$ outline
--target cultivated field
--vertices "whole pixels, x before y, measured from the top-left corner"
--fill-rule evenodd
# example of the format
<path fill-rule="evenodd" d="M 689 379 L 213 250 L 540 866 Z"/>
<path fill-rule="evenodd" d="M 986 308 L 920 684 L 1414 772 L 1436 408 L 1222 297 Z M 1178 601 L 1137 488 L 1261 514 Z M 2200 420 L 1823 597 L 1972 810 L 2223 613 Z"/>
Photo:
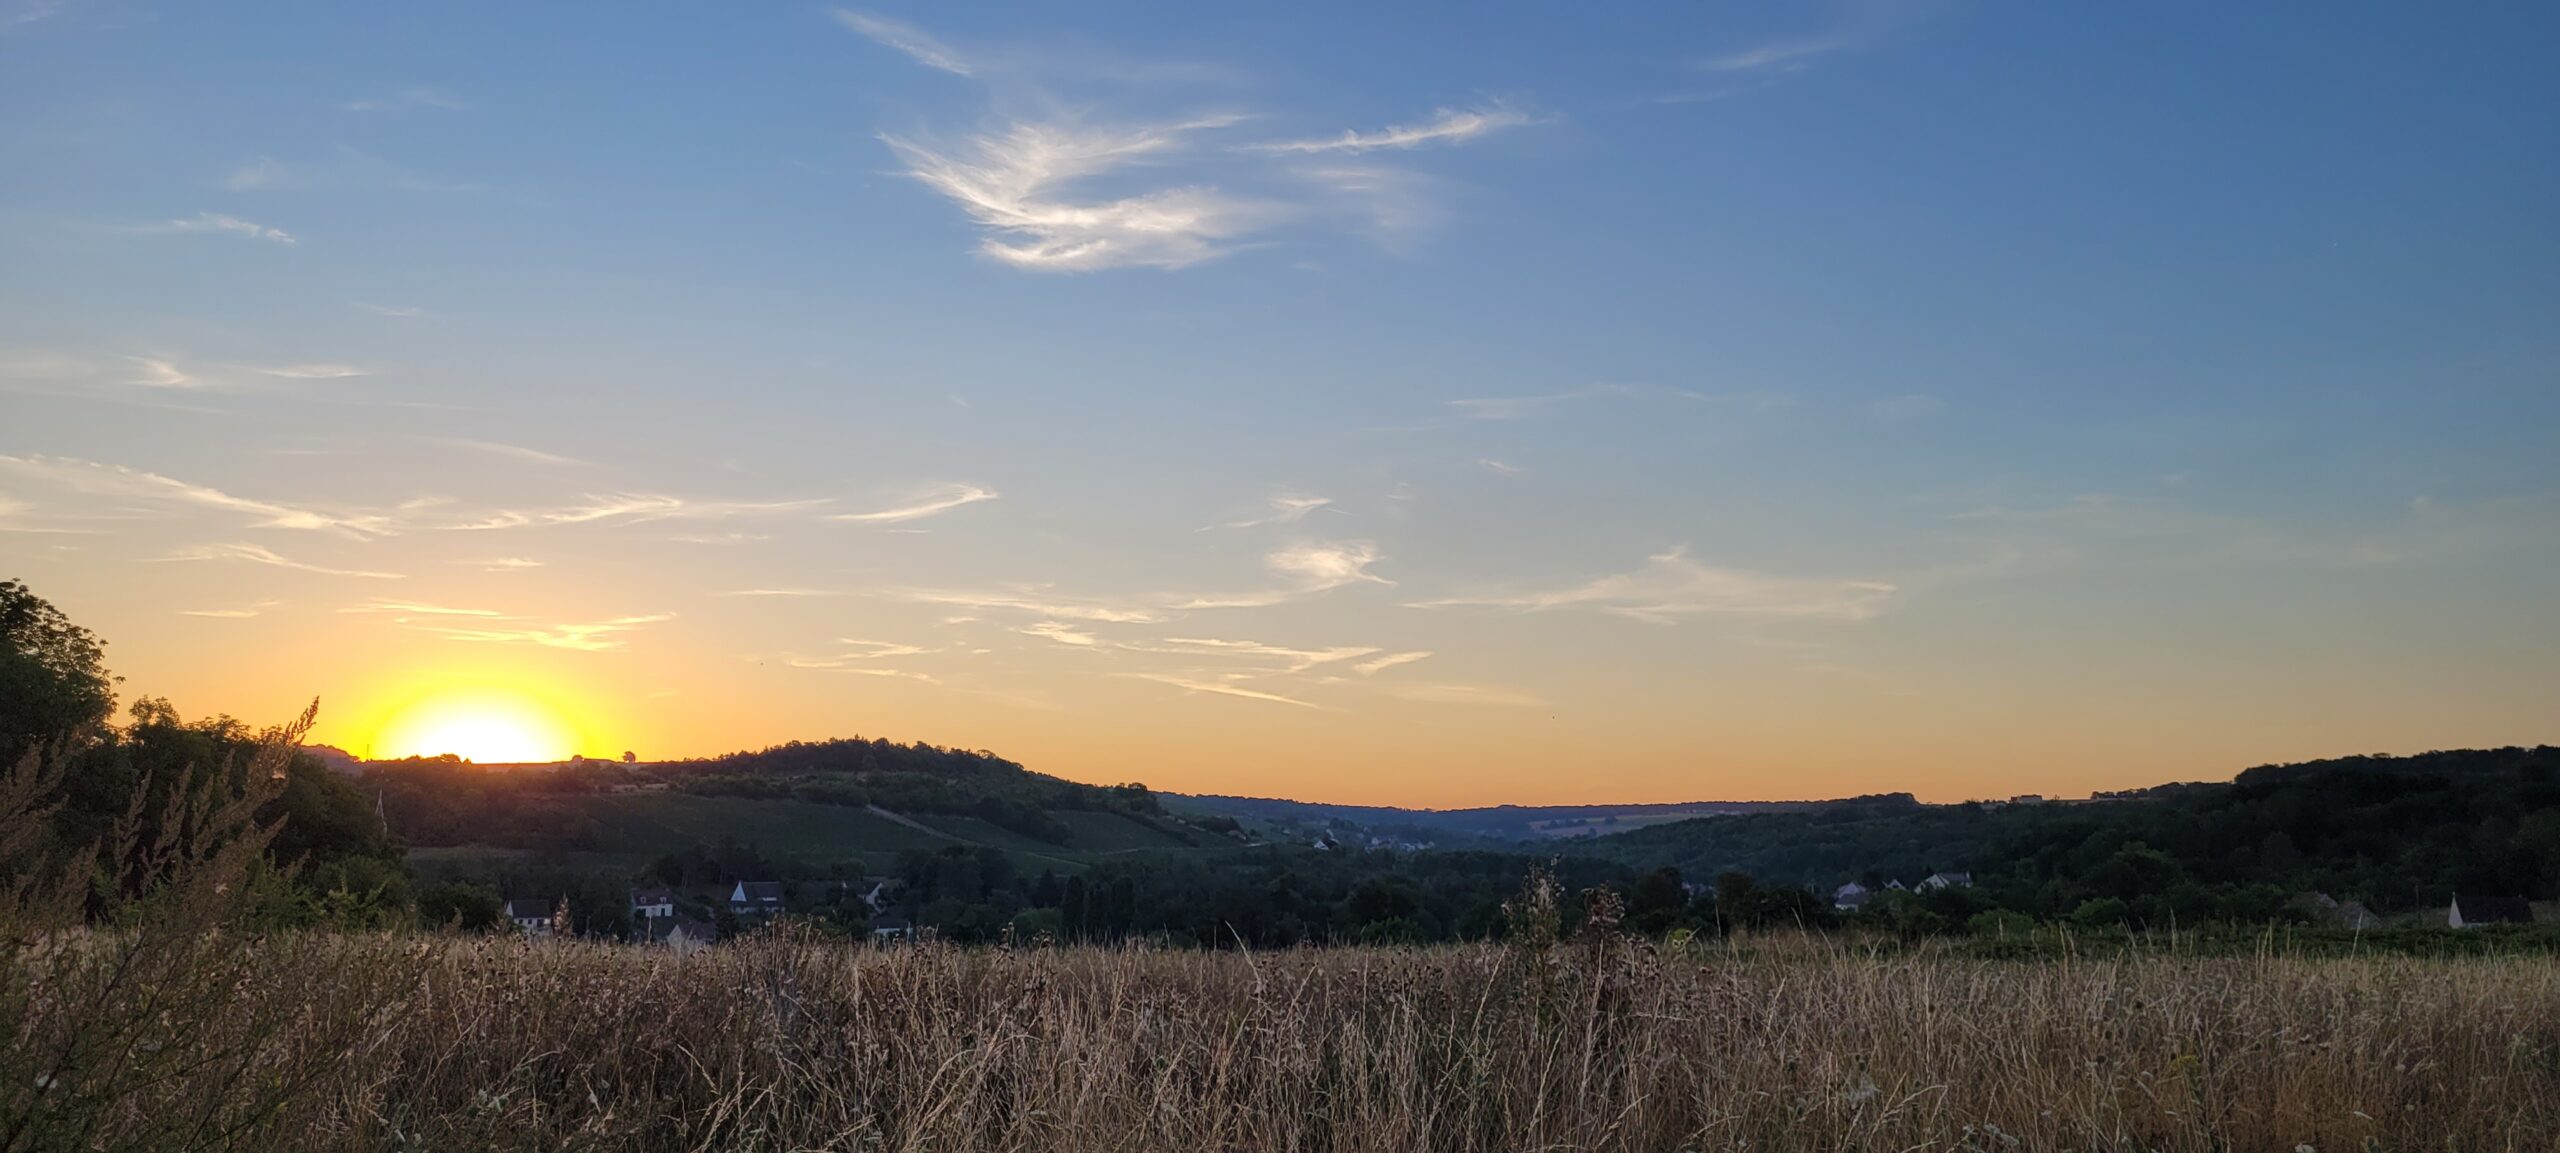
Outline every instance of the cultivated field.
<path fill-rule="evenodd" d="M 195 942 L 176 982 L 101 935 L 74 935 L 15 957 L 9 990 L 25 997 L 0 1050 L 3 1148 L 506 1149 L 1277 1150 L 2542 1149 L 2560 1144 L 2560 968 L 2543 959 L 2128 958 L 2000 963 L 1924 953 L 1874 957 L 1799 942 L 1661 949 L 1618 939 L 1544 946 L 1205 954 L 1076 949 L 882 951 L 772 935 L 688 956 L 601 944 L 302 934 Z"/>

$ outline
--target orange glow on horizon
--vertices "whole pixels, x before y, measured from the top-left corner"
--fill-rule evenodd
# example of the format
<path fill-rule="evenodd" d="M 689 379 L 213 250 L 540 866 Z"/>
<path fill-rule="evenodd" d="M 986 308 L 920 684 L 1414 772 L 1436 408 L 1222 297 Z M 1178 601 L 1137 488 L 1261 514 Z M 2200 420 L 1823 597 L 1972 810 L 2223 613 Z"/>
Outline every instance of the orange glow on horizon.
<path fill-rule="evenodd" d="M 558 708 L 531 695 L 498 687 L 478 686 L 434 690 L 395 709 L 376 728 L 368 753 L 375 759 L 397 759 L 413 755 L 431 757 L 451 753 L 476 763 L 545 763 L 565 760 L 580 750 L 582 733 Z"/>

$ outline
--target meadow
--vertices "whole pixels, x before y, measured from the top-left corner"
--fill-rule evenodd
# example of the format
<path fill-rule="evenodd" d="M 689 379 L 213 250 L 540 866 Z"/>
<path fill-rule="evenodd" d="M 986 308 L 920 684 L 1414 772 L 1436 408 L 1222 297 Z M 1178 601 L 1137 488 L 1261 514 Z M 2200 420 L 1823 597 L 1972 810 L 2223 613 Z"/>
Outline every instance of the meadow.
<path fill-rule="evenodd" d="M 595 941 L 424 932 L 261 928 L 254 910 L 279 881 L 266 853 L 280 826 L 256 815 L 282 792 L 303 718 L 245 763 L 187 777 L 149 814 L 140 798 L 97 854 L 45 863 L 43 814 L 63 777 L 31 756 L 0 783 L 0 1053 L 0 1150 L 1072 1150 L 1473 1151 L 1556 1150 L 2549 1150 L 2560 1144 L 2560 968 L 2545 955 L 2309 954 L 2268 935 L 2257 950 L 2121 942 L 2085 951 L 2066 933 L 2019 957 L 1928 939 L 1882 947 L 1798 932 L 1651 939 L 1624 931 L 1615 895 L 1597 889 L 1573 904 L 1541 873 L 1504 909 L 1507 939 L 1455 945 L 1267 950 L 923 945 L 884 948 L 777 926 L 693 953 Z"/>
<path fill-rule="evenodd" d="M 1685 949 L 1604 937 L 1548 945 L 1228 952 L 850 947 L 781 933 L 685 955 L 597 943 L 303 933 L 197 942 L 181 971 L 118 986 L 113 935 L 80 934 L 14 956 L 10 987 L 26 997 L 0 1052 L 3 1148 L 1189 1150 L 2550 1149 L 2560 1138 L 2560 969 L 2538 959 L 2133 958 L 2004 963 L 1925 953 L 1883 956 L 1781 938 Z"/>

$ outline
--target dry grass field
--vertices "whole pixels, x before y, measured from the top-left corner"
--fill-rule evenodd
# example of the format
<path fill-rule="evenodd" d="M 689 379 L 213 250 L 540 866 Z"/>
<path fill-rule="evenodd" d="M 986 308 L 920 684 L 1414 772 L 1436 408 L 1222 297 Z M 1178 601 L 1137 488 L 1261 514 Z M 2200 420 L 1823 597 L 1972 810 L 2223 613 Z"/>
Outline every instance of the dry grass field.
<path fill-rule="evenodd" d="M 1467 1150 L 2550 1149 L 2560 1142 L 2560 969 L 2543 960 L 2172 959 L 1993 963 L 1922 954 L 1880 958 L 1809 946 L 1659 949 L 1621 941 L 1550 946 L 1200 954 L 1094 950 L 859 949 L 781 937 L 689 955 L 596 944 L 310 935 L 198 942 L 190 967 L 213 980 L 109 989 L 113 942 L 72 939 L 16 958 L 11 987 L 27 996 L 5 1042 L 7 1148 L 320 1149 Z M 67 1067 L 47 1064 L 66 1045 L 85 1052 Z"/>
<path fill-rule="evenodd" d="M 1124 1151 L 1923 1150 L 2550 1150 L 2560 1146 L 2560 967 L 2545 957 L 2198 956 L 2142 950 L 2002 961 L 1927 948 L 1872 953 L 1801 936 L 1654 945 L 1615 932 L 1603 900 L 1592 924 L 1560 941 L 1552 884 L 1532 884 L 1512 911 L 1515 943 L 1421 949 L 1313 949 L 1274 953 L 856 946 L 775 931 L 693 954 L 598 943 L 389 933 L 247 932 L 242 914 L 268 834 L 250 816 L 279 778 L 275 748 L 223 786 L 189 791 L 143 836 L 138 822 L 100 859 L 124 862 L 126 897 L 100 925 L 81 910 L 97 893 L 83 869 L 26 869 L 49 778 L 31 762 L 0 782 L 0 860 L 22 863 L 0 888 L 0 1150 L 669 1150 Z"/>

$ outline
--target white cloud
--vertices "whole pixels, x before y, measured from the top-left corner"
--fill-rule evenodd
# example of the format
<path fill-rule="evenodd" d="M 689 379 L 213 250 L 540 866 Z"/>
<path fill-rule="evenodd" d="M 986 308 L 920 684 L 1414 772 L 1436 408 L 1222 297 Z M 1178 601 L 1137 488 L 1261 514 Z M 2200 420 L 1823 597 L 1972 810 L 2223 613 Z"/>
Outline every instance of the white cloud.
<path fill-rule="evenodd" d="M 217 619 L 248 619 L 260 616 L 266 609 L 278 606 L 281 602 L 273 600 L 266 600 L 239 607 L 214 609 L 180 610 L 180 615 Z"/>
<path fill-rule="evenodd" d="M 1265 143 L 1250 146 L 1253 151 L 1301 154 L 1334 153 L 1356 154 L 1382 150 L 1404 150 L 1437 143 L 1456 143 L 1471 140 L 1499 130 L 1533 123 L 1532 117 L 1515 109 L 1498 104 L 1482 109 L 1438 109 L 1426 124 L 1392 126 L 1371 134 L 1348 130 L 1337 137 Z"/>
<path fill-rule="evenodd" d="M 327 363 L 314 363 L 262 369 L 258 370 L 265 375 L 281 378 L 302 380 L 321 379 L 339 379 L 371 375 L 370 370 L 345 364 Z"/>
<path fill-rule="evenodd" d="M 1354 584 L 1369 583 L 1392 586 L 1395 582 L 1367 570 L 1381 558 L 1374 544 L 1364 541 L 1300 543 L 1281 548 L 1265 557 L 1267 567 L 1290 581 L 1286 587 L 1249 593 L 1204 595 L 1185 600 L 1176 607 L 1190 609 L 1266 607 Z"/>
<path fill-rule="evenodd" d="M 914 602 L 968 609 L 1017 611 L 1045 617 L 1101 623 L 1159 623 L 1167 618 L 1163 611 L 1138 605 L 1052 597 L 1039 589 L 1016 592 L 918 589 L 903 589 L 886 594 Z"/>
<path fill-rule="evenodd" d="M 1134 673 L 1129 676 L 1174 686 L 1193 692 L 1223 695 L 1313 709 L 1319 707 L 1309 702 L 1278 694 L 1214 680 L 1202 680 L 1175 674 L 1149 673 Z"/>
<path fill-rule="evenodd" d="M 223 214 L 205 212 L 190 218 L 168 220 L 155 224 L 136 226 L 131 231 L 149 234 L 178 234 L 229 233 L 288 246 L 298 244 L 296 238 L 281 229 Z"/>
<path fill-rule="evenodd" d="M 1417 608 L 1481 607 L 1522 611 L 1586 608 L 1653 622 L 1669 623 L 1685 617 L 1728 616 L 1858 620 L 1874 617 L 1897 590 L 1893 584 L 1873 581 L 1801 579 L 1769 576 L 1707 566 L 1689 558 L 1682 549 L 1651 557 L 1642 569 L 1560 589 L 1522 593 L 1446 597 L 1412 603 Z"/>
<path fill-rule="evenodd" d="M 1142 651 L 1179 652 L 1191 655 L 1220 655 L 1273 660 L 1278 663 L 1277 675 L 1289 675 L 1304 672 L 1315 667 L 1370 655 L 1381 651 L 1373 646 L 1341 646 L 1323 649 L 1300 649 L 1266 644 L 1259 642 L 1208 638 L 1167 638 L 1163 644 L 1180 647 L 1173 649 L 1151 649 Z"/>
<path fill-rule="evenodd" d="M 970 504 L 998 499 L 999 494 L 993 490 L 962 484 L 946 486 L 914 498 L 911 503 L 888 509 L 862 513 L 834 514 L 827 519 L 863 523 L 900 523 L 932 516 Z"/>
<path fill-rule="evenodd" d="M 717 592 L 711 595 L 726 597 L 749 598 L 811 598 L 844 595 L 836 591 L 816 588 L 786 587 L 775 588 L 758 587 Z"/>
<path fill-rule="evenodd" d="M 239 560 L 317 574 L 370 579 L 404 579 L 403 574 L 333 568 L 292 560 L 262 546 L 245 543 L 198 545 L 160 559 L 171 561 L 196 561 Z"/>
<path fill-rule="evenodd" d="M 542 567 L 544 562 L 529 558 L 509 556 L 475 560 L 455 561 L 459 564 L 474 565 L 491 572 L 508 571 L 519 571 Z"/>
<path fill-rule="evenodd" d="M 358 537 L 385 535 L 394 528 L 388 517 L 372 513 L 334 513 L 235 496 L 223 491 L 141 471 L 83 461 L 39 456 L 19 457 L 0 454 L 0 469 L 85 494 L 130 499 L 161 500 L 243 513 L 259 518 L 252 526 L 327 531 Z"/>
<path fill-rule="evenodd" d="M 1354 670 L 1364 676 L 1370 676 L 1389 668 L 1426 659 L 1434 655 L 1431 651 L 1409 651 L 1389 654 L 1359 663 L 1353 666 Z"/>
<path fill-rule="evenodd" d="M 1483 420 L 1517 420 L 1540 415 L 1559 405 L 1587 399 L 1633 395 L 1637 390 L 1631 386 L 1615 384 L 1595 384 L 1560 392 L 1520 397 L 1489 397 L 1452 400 L 1447 403 L 1469 418 Z"/>
<path fill-rule="evenodd" d="M 1270 554 L 1265 560 L 1274 571 L 1297 579 L 1300 591 L 1322 591 L 1356 583 L 1395 584 L 1390 580 L 1366 571 L 1381 558 L 1377 548 L 1368 541 L 1295 544 Z"/>
<path fill-rule="evenodd" d="M 886 47 L 896 50 L 925 66 L 964 77 L 973 75 L 973 69 L 965 59 L 927 34 L 905 23 L 848 9 L 837 9 L 834 14 L 836 19 L 847 28 Z"/>
<path fill-rule="evenodd" d="M 11 34 L 56 14 L 66 5 L 67 0 L 13 0 L 6 4 L 0 4 L 0 35 Z"/>
<path fill-rule="evenodd" d="M 417 602 L 377 600 L 365 604 L 337 609 L 341 613 L 382 614 L 432 616 L 454 616 L 493 619 L 516 619 L 507 614 L 494 610 L 450 607 Z"/>
<path fill-rule="evenodd" d="M 501 629 L 415 624 L 410 626 L 454 640 L 482 643 L 526 644 L 591 652 L 621 651 L 627 644 L 624 634 L 642 626 L 674 619 L 673 614 L 651 614 L 625 617 L 599 622 L 558 624 L 547 628 Z"/>
<path fill-rule="evenodd" d="M 1244 529 L 1272 525 L 1297 524 L 1312 512 L 1329 506 L 1333 503 L 1329 498 L 1288 492 L 1283 492 L 1268 499 L 1267 504 L 1271 511 L 1265 515 L 1227 522 L 1209 527 L 1229 529 Z"/>
<path fill-rule="evenodd" d="M 524 446 L 506 443 L 464 438 L 443 438 L 437 442 L 446 445 L 537 464 L 565 467 L 588 467 L 590 462 Z"/>
<path fill-rule="evenodd" d="M 198 387 L 200 382 L 193 376 L 179 369 L 169 360 L 141 357 L 126 357 L 141 367 L 142 374 L 129 383 L 150 387 L 187 389 Z"/>
<path fill-rule="evenodd" d="M 485 531 L 523 527 L 611 522 L 633 523 L 673 519 L 724 519 L 769 516 L 812 510 L 831 502 L 824 498 L 775 501 L 701 501 L 660 494 L 624 494 L 589 495 L 584 504 L 550 508 L 493 510 L 466 521 L 436 526 L 455 531 Z"/>
<path fill-rule="evenodd" d="M 1805 67 L 1813 58 L 1849 47 L 1853 41 L 1849 37 L 1833 36 L 1772 42 L 1705 61 L 1700 67 L 1712 72 L 1741 73 L 1796 70 Z"/>
<path fill-rule="evenodd" d="M 894 670 L 862 667 L 861 663 L 914 655 L 922 655 L 940 651 L 907 644 L 846 638 L 840 638 L 837 643 L 848 647 L 846 651 L 832 656 L 818 657 L 788 657 L 786 662 L 790 667 L 817 670 L 856 672 L 877 675 L 896 675 Z"/>
<path fill-rule="evenodd" d="M 1098 638 L 1093 634 L 1056 620 L 1043 620 L 1030 625 L 1016 628 L 1011 631 L 1025 635 L 1043 638 L 1065 645 L 1088 648 L 1097 646 Z"/>
<path fill-rule="evenodd" d="M 965 155 L 948 154 L 897 136 L 882 137 L 914 178 L 949 197 L 989 233 L 979 247 L 985 254 L 1021 269 L 1070 272 L 1122 267 L 1182 268 L 1224 254 L 1235 239 L 1268 226 L 1282 213 L 1278 206 L 1230 196 L 1208 186 L 1176 186 L 1119 198 L 1077 196 L 1078 182 L 1180 152 L 1189 133 L 1231 125 L 1234 118 L 1220 116 L 1169 124 L 1117 129 L 1017 122 L 1002 134 L 971 138 Z"/>

